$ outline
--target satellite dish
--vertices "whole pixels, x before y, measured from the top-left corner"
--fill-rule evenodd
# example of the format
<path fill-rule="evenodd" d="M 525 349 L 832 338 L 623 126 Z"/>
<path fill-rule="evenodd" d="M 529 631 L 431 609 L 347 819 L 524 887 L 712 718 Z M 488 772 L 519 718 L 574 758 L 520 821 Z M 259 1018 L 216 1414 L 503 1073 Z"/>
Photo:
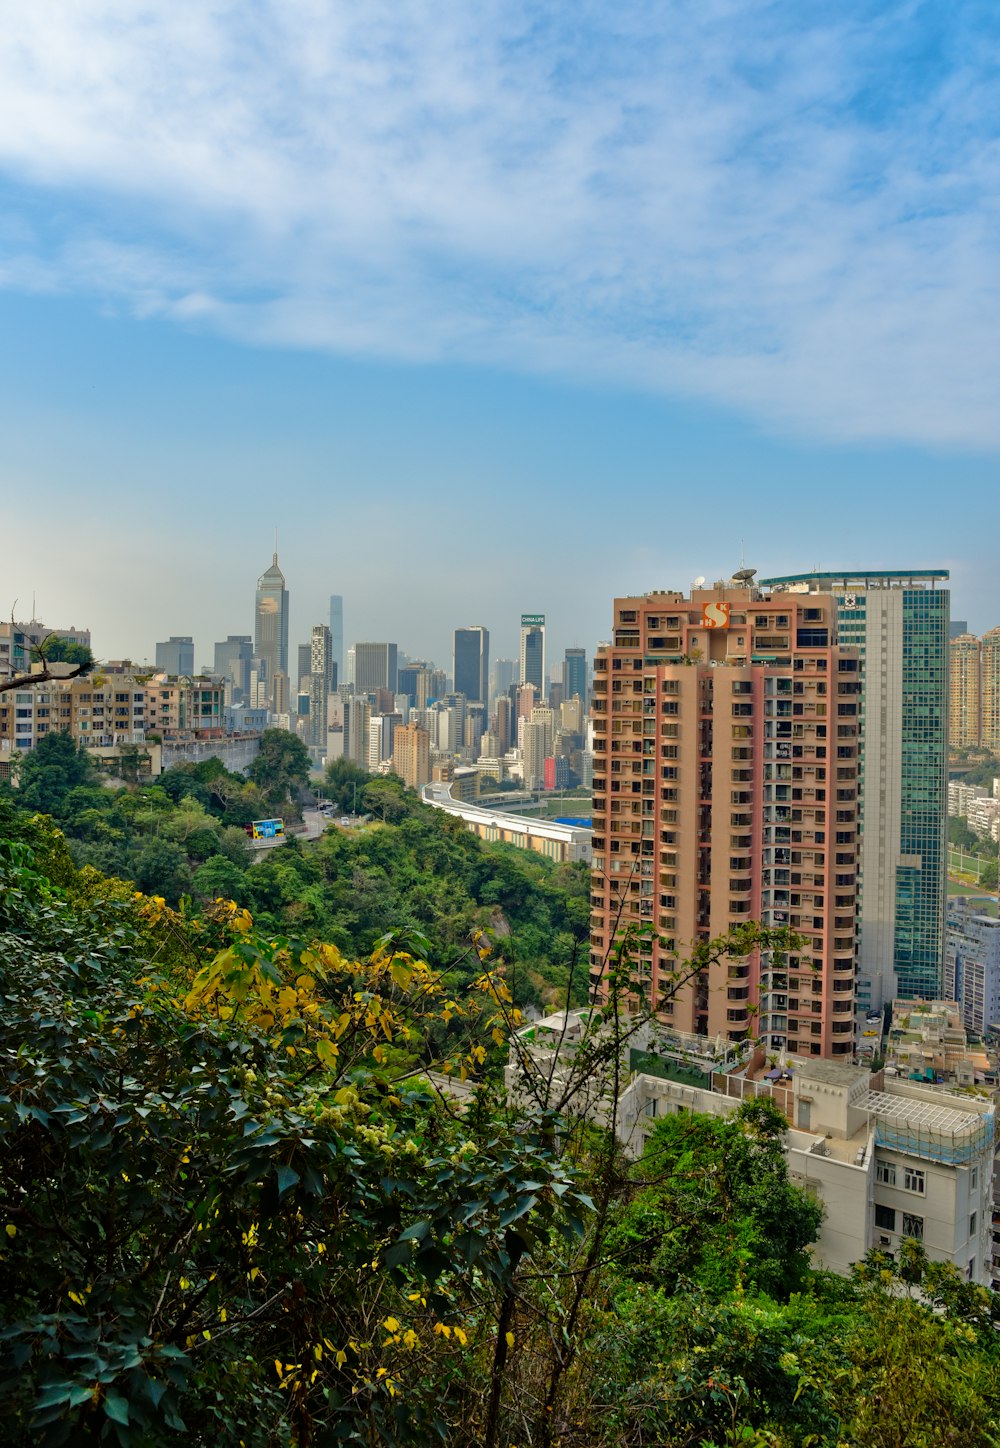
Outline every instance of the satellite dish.
<path fill-rule="evenodd" d="M 693 580 L 693 588 L 700 588 L 704 586 L 706 581 L 705 576 L 699 576 Z"/>
<path fill-rule="evenodd" d="M 741 582 L 750 583 L 753 579 L 757 571 L 755 568 L 747 567 L 742 567 L 734 573 L 733 578 Z"/>

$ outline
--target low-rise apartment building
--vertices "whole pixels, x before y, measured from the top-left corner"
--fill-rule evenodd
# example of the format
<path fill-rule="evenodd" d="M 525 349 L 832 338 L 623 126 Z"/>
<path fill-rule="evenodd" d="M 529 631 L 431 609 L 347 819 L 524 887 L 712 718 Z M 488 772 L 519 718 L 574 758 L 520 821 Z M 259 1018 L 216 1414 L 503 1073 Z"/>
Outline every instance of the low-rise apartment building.
<path fill-rule="evenodd" d="M 103 679 L 86 676 L 62 682 L 53 680 L 0 694 L 0 752 L 32 750 L 49 732 L 67 732 L 80 743 L 102 747 L 143 742 L 148 724 L 146 683 L 133 677 L 110 675 Z"/>
<path fill-rule="evenodd" d="M 691 1033 L 661 1032 L 654 1037 L 641 1033 L 631 1042 L 615 1117 L 615 1131 L 630 1156 L 638 1159 L 658 1118 L 680 1112 L 730 1115 L 743 1100 L 767 1095 L 789 1121 L 785 1149 L 790 1178 L 824 1204 L 824 1220 L 813 1254 L 816 1266 L 844 1274 L 873 1247 L 894 1254 L 905 1237 L 921 1241 L 931 1259 L 951 1262 L 970 1282 L 1000 1286 L 1000 1244 L 993 1243 L 995 1106 L 989 1094 L 968 1094 L 911 1082 L 888 1070 L 871 1073 L 865 1068 L 827 1060 L 786 1058 L 782 1064 L 771 1064 L 760 1047 L 706 1039 Z M 546 1073 L 566 1068 L 587 1033 L 588 1012 L 561 1013 L 522 1029 L 508 1067 L 507 1087 L 519 1091 L 526 1057 Z M 583 1107 L 589 1115 L 606 1120 L 613 1104 L 607 1090 L 591 1079 Z"/>
<path fill-rule="evenodd" d="M 147 683 L 147 728 L 158 733 L 166 740 L 187 736 L 198 738 L 221 738 L 225 731 L 225 684 L 207 676 L 175 677 L 160 673 L 152 676 Z"/>
<path fill-rule="evenodd" d="M 176 679 L 165 676 L 106 671 L 62 681 L 52 680 L 0 694 L 0 755 L 31 750 L 49 733 L 63 731 L 85 746 L 104 749 L 123 744 L 142 744 L 149 732 L 166 741 L 185 739 L 218 739 L 224 735 L 224 685 L 206 677 Z"/>
<path fill-rule="evenodd" d="M 28 623 L 0 621 L 0 679 L 28 673 L 33 662 L 37 662 L 32 652 L 33 648 L 53 635 L 65 641 L 79 644 L 89 649 L 91 645 L 90 631 L 74 628 L 51 629 L 36 619 Z"/>
<path fill-rule="evenodd" d="M 1000 1035 L 1000 919 L 984 914 L 980 901 L 960 896 L 949 898 L 947 925 L 944 977 L 945 992 L 959 1004 L 963 1026 L 979 1034 Z"/>

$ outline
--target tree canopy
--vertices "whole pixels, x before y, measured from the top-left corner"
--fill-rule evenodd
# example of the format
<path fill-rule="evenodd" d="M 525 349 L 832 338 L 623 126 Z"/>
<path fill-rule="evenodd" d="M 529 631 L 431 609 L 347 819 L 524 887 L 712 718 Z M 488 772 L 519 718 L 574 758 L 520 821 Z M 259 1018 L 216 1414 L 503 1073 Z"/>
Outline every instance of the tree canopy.
<path fill-rule="evenodd" d="M 677 1113 L 658 1122 L 640 1161 L 627 1161 L 606 1121 L 560 1080 L 557 1091 L 507 1095 L 500 1082 L 521 1022 L 518 989 L 557 976 L 563 1000 L 572 992 L 571 964 L 586 938 L 586 873 L 510 849 L 488 847 L 390 779 L 374 781 L 396 821 L 282 846 L 254 864 L 226 814 L 254 785 L 212 765 L 170 771 L 153 785 L 108 790 L 65 740 L 37 752 L 26 798 L 59 814 L 29 813 L 21 791 L 0 790 L 0 1405 L 8 1442 L 157 1448 L 178 1439 L 225 1448 L 333 1444 L 521 1448 L 995 1448 L 1000 1411 L 1000 1304 L 910 1241 L 893 1258 L 872 1252 L 845 1281 L 814 1270 L 809 1255 L 822 1213 L 788 1178 L 782 1147 L 787 1122 L 767 1100 L 751 1101 L 724 1118 Z M 632 961 L 627 933 L 619 943 L 578 1076 L 604 1070 L 611 1094 L 627 1073 L 621 1049 Z M 712 952 L 743 954 L 762 928 L 751 924 L 678 965 L 678 977 L 704 969 Z M 96 868 L 102 854 L 130 863 L 124 879 Z"/>
<path fill-rule="evenodd" d="M 264 928 L 292 933 L 312 930 L 355 956 L 368 954 L 388 922 L 422 931 L 431 940 L 434 965 L 458 969 L 472 928 L 493 927 L 505 938 L 513 988 L 520 1004 L 582 1002 L 586 992 L 585 945 L 589 927 L 588 880 L 584 866 L 563 867 L 512 847 L 486 845 L 447 816 L 426 806 L 397 779 L 362 776 L 358 807 L 378 822 L 375 828 L 343 830 L 334 824 L 322 839 L 301 849 L 291 843 L 255 858 L 243 827 L 283 806 L 275 801 L 301 778 L 302 754 L 279 741 L 257 760 L 256 783 L 231 773 L 216 759 L 172 767 L 154 781 L 109 789 L 86 754 L 66 734 L 52 733 L 22 760 L 19 788 L 7 795 L 18 806 L 51 815 L 65 832 L 76 863 L 128 880 L 176 905 L 189 894 L 197 905 L 221 894 L 250 909 Z M 338 774 L 345 796 L 354 795 L 354 765 Z"/>

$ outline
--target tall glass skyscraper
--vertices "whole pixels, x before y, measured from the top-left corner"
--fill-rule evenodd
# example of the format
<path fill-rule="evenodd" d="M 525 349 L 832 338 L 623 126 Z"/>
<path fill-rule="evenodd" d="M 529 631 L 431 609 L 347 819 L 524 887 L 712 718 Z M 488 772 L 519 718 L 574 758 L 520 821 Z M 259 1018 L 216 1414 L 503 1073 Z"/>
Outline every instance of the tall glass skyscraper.
<path fill-rule="evenodd" d="M 169 640 L 156 642 L 156 668 L 174 676 L 190 676 L 194 674 L 194 645 L 192 636 L 170 636 Z"/>
<path fill-rule="evenodd" d="M 354 647 L 354 686 L 357 693 L 363 695 L 381 689 L 386 689 L 395 694 L 397 690 L 398 657 L 396 644 L 380 642 L 357 642 Z"/>
<path fill-rule="evenodd" d="M 572 699 L 576 694 L 586 706 L 587 699 L 587 662 L 585 648 L 569 647 L 565 649 L 563 672 L 564 699 Z"/>
<path fill-rule="evenodd" d="M 949 632 L 950 602 L 947 570 L 896 570 L 858 574 L 828 572 L 761 580 L 761 587 L 832 593 L 838 598 L 838 641 L 859 648 L 862 666 L 860 951 L 859 1007 L 876 1007 L 892 996 L 935 998 L 942 991 L 946 900 L 946 868 Z M 828 783 L 835 801 L 836 777 Z"/>
<path fill-rule="evenodd" d="M 455 692 L 463 694 L 470 702 L 489 703 L 489 631 L 481 625 L 456 629 L 454 633 L 453 675 Z"/>
<path fill-rule="evenodd" d="M 339 595 L 331 595 L 329 601 L 329 625 L 331 637 L 332 659 L 336 667 L 338 681 L 343 682 L 345 678 L 345 667 L 343 621 L 343 597 Z"/>
<path fill-rule="evenodd" d="M 274 552 L 272 564 L 258 579 L 256 593 L 254 653 L 256 657 L 267 664 L 267 680 L 272 682 L 277 672 L 288 675 L 289 599 L 284 576 L 278 565 L 278 554 Z"/>
<path fill-rule="evenodd" d="M 250 636 L 237 636 L 229 635 L 226 641 L 215 643 L 214 660 L 214 673 L 225 680 L 228 686 L 227 702 L 239 703 L 243 701 L 249 688 L 250 661 L 253 653 L 253 642 Z"/>
<path fill-rule="evenodd" d="M 325 624 L 312 626 L 310 642 L 309 709 L 308 744 L 321 754 L 325 752 L 328 720 L 328 697 L 336 686 L 336 666 L 332 658 L 331 632 Z"/>
<path fill-rule="evenodd" d="M 546 669 L 545 646 L 545 614 L 522 614 L 520 634 L 520 683 L 530 683 L 534 685 L 540 700 L 544 698 Z"/>

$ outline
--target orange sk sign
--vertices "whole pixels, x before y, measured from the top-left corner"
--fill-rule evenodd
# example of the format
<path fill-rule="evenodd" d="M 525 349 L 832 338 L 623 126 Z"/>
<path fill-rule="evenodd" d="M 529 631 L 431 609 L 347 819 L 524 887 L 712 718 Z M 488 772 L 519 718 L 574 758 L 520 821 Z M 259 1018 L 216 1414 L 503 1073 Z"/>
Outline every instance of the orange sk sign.
<path fill-rule="evenodd" d="M 702 611 L 702 625 L 709 629 L 728 629 L 730 618 L 730 603 L 726 601 L 715 601 L 704 604 Z"/>

